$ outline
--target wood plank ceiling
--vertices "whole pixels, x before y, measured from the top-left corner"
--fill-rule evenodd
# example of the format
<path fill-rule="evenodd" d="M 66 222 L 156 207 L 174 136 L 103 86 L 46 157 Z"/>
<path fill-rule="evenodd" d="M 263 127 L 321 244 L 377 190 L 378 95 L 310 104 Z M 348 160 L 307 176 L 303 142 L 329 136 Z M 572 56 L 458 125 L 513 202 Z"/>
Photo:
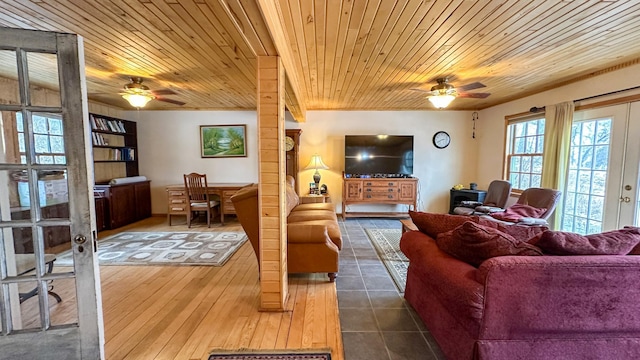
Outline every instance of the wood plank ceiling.
<path fill-rule="evenodd" d="M 185 102 L 183 106 L 152 100 L 147 109 L 256 109 L 256 55 L 281 54 L 291 82 L 287 87 L 287 106 L 311 109 L 385 110 L 398 109 L 433 109 L 423 93 L 410 90 L 417 87 L 430 88 L 438 77 L 450 77 L 453 86 L 479 82 L 487 87 L 471 91 L 492 93 L 485 99 L 456 99 L 449 108 L 456 110 L 481 109 L 591 76 L 599 72 L 640 62 L 640 1 L 568 1 L 464 0 L 185 0 L 2 0 L 0 4 L 0 26 L 78 33 L 84 37 L 88 92 L 90 99 L 125 108 L 129 105 L 117 95 L 130 76 L 141 76 L 152 90 L 169 89 L 176 93 L 165 98 Z M 0 55 L 0 75 L 11 77 L 5 56 Z"/>

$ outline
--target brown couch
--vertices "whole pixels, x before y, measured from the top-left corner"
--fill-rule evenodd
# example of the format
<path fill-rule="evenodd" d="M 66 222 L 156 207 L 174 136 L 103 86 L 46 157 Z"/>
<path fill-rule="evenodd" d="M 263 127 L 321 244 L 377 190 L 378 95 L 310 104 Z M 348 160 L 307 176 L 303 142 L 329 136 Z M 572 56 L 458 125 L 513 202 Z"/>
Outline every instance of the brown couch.
<path fill-rule="evenodd" d="M 287 264 L 289 273 L 307 273 L 324 272 L 328 273 L 329 281 L 334 282 L 338 269 L 338 257 L 342 244 L 342 240 L 336 214 L 333 205 L 329 203 L 305 204 L 299 204 L 299 198 L 294 189 L 294 179 L 288 175 L 287 180 Z M 239 220 L 247 235 L 252 245 L 260 266 L 260 255 L 258 217 L 258 186 L 254 184 L 243 188 L 231 197 Z"/>

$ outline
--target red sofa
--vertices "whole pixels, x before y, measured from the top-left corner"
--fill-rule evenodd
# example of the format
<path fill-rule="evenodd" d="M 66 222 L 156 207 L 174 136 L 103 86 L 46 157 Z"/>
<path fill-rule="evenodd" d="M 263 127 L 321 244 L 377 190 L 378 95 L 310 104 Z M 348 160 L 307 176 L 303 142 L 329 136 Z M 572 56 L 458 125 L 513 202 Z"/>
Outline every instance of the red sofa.
<path fill-rule="evenodd" d="M 407 231 L 401 238 L 400 247 L 409 260 L 405 298 L 420 316 L 448 359 L 527 359 L 640 359 L 640 256 L 507 256 L 495 257 L 485 261 L 477 268 L 450 256 L 439 249 L 434 239 L 419 231 Z"/>

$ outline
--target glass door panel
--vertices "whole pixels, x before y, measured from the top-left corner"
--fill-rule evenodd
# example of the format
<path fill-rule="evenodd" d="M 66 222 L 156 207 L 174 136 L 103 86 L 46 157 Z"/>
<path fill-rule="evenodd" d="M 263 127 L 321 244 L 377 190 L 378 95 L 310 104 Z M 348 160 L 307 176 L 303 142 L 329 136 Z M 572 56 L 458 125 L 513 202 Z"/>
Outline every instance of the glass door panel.
<path fill-rule="evenodd" d="M 93 236 L 94 211 L 92 194 L 89 190 L 90 173 L 87 144 L 89 129 L 85 103 L 82 40 L 75 35 L 4 28 L 0 28 L 0 48 L 14 50 L 0 50 L 0 72 L 3 89 L 13 87 L 17 90 L 4 92 L 0 104 L 0 122 L 2 129 L 0 143 L 0 221 L 0 358 L 37 358 L 45 354 L 54 354 L 59 358 L 103 358 L 99 276 Z M 71 233 L 76 240 L 72 242 Z"/>
<path fill-rule="evenodd" d="M 574 114 L 571 137 L 571 141 L 567 179 L 564 194 L 564 202 L 561 229 L 582 234 L 589 234 L 614 229 L 618 227 L 620 185 L 622 180 L 622 161 L 624 154 L 624 149 L 627 113 L 625 104 L 596 109 L 579 111 Z"/>
<path fill-rule="evenodd" d="M 35 106 L 56 107 L 61 107 L 59 79 L 58 72 L 58 65 L 57 54 L 52 53 L 28 52 L 26 53 L 28 64 L 28 71 L 31 99 L 31 104 Z"/>
<path fill-rule="evenodd" d="M 605 192 L 611 136 L 612 118 L 574 122 L 572 126 L 570 154 L 567 186 L 565 188 L 565 198 L 564 215 L 562 223 L 562 230 L 575 232 L 583 234 L 600 232 L 602 228 L 604 207 Z"/>

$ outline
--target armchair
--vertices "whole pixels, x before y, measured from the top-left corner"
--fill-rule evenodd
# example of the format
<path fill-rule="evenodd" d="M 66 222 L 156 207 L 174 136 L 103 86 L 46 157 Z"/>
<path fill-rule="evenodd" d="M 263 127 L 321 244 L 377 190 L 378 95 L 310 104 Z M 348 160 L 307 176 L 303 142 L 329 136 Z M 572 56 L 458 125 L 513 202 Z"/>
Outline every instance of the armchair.
<path fill-rule="evenodd" d="M 509 222 L 516 222 L 527 225 L 548 225 L 547 222 L 548 219 L 554 211 L 561 196 L 561 191 L 545 188 L 529 188 L 523 191 L 516 203 L 500 212 L 495 212 L 489 215 L 497 220 Z"/>
<path fill-rule="evenodd" d="M 504 207 L 509 197 L 511 190 L 511 185 L 508 181 L 500 180 L 495 180 L 490 183 L 485 199 L 483 203 L 473 202 L 468 203 L 464 202 L 453 210 L 454 214 L 461 215 L 473 215 L 476 211 L 485 212 L 477 208 L 479 207 L 487 209 L 492 208 L 502 210 Z"/>

